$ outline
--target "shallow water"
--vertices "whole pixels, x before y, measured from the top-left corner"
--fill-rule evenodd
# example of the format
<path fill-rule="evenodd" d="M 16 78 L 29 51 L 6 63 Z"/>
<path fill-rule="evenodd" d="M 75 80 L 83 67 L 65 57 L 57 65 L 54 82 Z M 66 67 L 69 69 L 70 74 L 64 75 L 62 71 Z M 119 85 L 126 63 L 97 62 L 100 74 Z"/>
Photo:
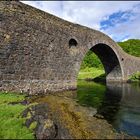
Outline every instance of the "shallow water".
<path fill-rule="evenodd" d="M 140 84 L 138 83 L 132 83 L 134 84 L 126 83 L 107 83 L 106 85 L 93 82 L 83 81 L 85 80 L 79 80 L 78 83 L 77 98 L 78 102 L 80 105 L 89 106 L 93 107 L 97 109 L 98 114 L 103 115 L 106 120 L 111 124 L 112 124 L 115 129 L 119 132 L 122 131 L 130 135 L 134 135 L 135 136 L 140 137 Z"/>

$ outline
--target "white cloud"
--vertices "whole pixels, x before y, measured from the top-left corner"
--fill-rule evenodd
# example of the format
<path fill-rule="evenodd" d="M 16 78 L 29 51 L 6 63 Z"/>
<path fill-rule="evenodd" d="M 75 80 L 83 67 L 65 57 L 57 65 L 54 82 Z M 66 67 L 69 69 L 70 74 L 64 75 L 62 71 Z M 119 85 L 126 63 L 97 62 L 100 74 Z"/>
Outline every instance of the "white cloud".
<path fill-rule="evenodd" d="M 44 11 L 60 17 L 62 17 L 63 11 L 62 12 L 63 8 L 62 2 L 63 3 L 62 1 L 20 1 L 24 3 L 32 6 L 42 10 Z"/>
<path fill-rule="evenodd" d="M 110 27 L 102 31 L 104 32 L 110 36 L 114 38 L 112 39 L 119 40 L 120 38 L 124 38 L 123 36 L 130 34 L 130 37 L 136 38 L 140 38 L 140 33 L 139 29 L 140 17 L 137 15 L 140 15 L 140 11 L 137 7 L 138 3 L 139 5 L 140 3 L 139 1 L 22 1 L 22 2 L 33 6 L 42 10 L 50 13 L 60 17 L 66 20 L 73 22 L 90 27 L 95 29 L 100 30 L 101 27 L 100 26 L 101 21 L 105 20 L 106 19 L 107 20 L 111 14 L 121 11 L 127 11 L 129 10 L 133 12 L 137 13 L 136 16 L 132 16 L 130 20 L 132 20 L 127 22 L 120 24 L 122 23 L 115 23 L 117 24 L 113 27 Z"/>
<path fill-rule="evenodd" d="M 113 34 L 112 38 L 113 38 L 117 41 L 121 41 L 122 39 L 122 41 L 133 38 L 137 38 L 140 39 L 140 27 L 139 29 L 140 23 L 140 11 L 139 9 L 138 11 L 139 7 L 136 7 L 130 11 L 135 15 L 132 15 L 128 21 L 127 22 L 115 24 L 114 26 L 106 29 L 107 30 L 101 30 L 105 33 L 109 35 L 112 34 Z"/>

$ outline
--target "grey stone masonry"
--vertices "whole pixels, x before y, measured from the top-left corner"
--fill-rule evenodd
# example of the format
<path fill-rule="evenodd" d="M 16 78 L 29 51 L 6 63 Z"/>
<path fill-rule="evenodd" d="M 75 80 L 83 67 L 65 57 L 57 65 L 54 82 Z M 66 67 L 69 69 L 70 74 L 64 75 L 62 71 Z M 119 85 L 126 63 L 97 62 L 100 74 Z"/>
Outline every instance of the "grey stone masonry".
<path fill-rule="evenodd" d="M 63 20 L 57 17 L 17 1 L 1 1 L 0 4 L 0 91 L 11 91 L 28 93 L 33 94 L 39 94 L 52 92 L 56 92 L 66 90 L 72 90 L 76 89 L 77 85 L 77 78 L 81 63 L 86 53 L 91 50 L 98 55 L 104 66 L 107 77 L 107 81 L 126 81 L 130 75 L 137 71 L 140 71 L 140 58 L 136 58 L 125 53 L 111 38 L 104 34 L 96 30 L 91 29 L 86 27 Z"/>

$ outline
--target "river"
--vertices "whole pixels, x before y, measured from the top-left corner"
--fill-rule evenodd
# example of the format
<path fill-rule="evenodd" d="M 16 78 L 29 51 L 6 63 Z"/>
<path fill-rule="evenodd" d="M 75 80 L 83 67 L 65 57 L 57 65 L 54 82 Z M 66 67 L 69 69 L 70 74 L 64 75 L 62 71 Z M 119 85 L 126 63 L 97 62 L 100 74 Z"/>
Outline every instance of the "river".
<path fill-rule="evenodd" d="M 102 84 L 96 83 L 92 81 L 78 80 L 77 98 L 77 102 L 81 105 L 85 106 L 89 106 L 97 109 L 97 113 L 101 115 L 119 132 L 124 132 L 130 135 L 140 137 L 140 83 L 112 83 Z"/>

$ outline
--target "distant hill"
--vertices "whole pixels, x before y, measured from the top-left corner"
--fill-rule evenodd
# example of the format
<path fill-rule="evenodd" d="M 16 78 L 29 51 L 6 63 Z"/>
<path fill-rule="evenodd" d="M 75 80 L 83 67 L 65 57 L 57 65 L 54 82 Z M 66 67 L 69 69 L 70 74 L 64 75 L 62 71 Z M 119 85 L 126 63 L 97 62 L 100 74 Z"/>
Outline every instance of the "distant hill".
<path fill-rule="evenodd" d="M 123 48 L 123 50 L 129 54 L 133 55 L 134 56 L 140 57 L 140 39 L 129 39 L 129 40 L 122 42 L 116 42 L 120 45 L 119 46 Z M 84 59 L 81 65 L 81 69 L 84 69 L 88 67 L 88 68 L 93 67 L 99 68 L 101 69 L 103 68 L 102 64 L 99 59 L 93 52 L 89 50 Z"/>
<path fill-rule="evenodd" d="M 139 57 L 140 57 L 140 39 L 129 39 L 129 40 L 122 42 L 118 42 L 118 43 L 123 49 L 123 50 L 129 54 Z"/>

